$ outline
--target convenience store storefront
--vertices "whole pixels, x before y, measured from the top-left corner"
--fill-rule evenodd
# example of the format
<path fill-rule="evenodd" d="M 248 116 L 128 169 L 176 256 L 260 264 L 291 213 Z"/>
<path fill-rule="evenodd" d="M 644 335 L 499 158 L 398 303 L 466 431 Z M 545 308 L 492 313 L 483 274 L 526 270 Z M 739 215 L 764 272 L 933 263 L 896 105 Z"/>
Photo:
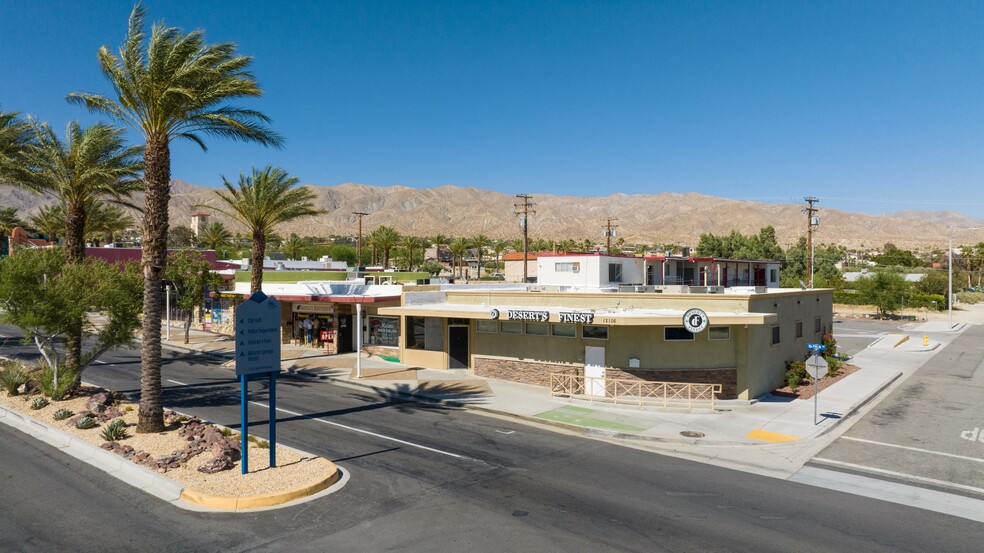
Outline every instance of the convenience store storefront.
<path fill-rule="evenodd" d="M 402 289 L 400 285 L 370 285 L 348 282 L 308 281 L 293 283 L 264 283 L 263 292 L 281 302 L 281 339 L 283 344 L 295 344 L 306 345 L 323 349 L 330 354 L 356 352 L 360 341 L 371 353 L 393 357 L 399 356 L 400 317 L 379 314 L 380 308 L 400 305 Z M 312 340 L 308 340 L 304 320 L 318 327 L 318 333 L 312 332 Z M 243 299 L 247 299 L 249 294 L 244 292 Z M 361 337 L 357 331 L 361 326 Z"/>

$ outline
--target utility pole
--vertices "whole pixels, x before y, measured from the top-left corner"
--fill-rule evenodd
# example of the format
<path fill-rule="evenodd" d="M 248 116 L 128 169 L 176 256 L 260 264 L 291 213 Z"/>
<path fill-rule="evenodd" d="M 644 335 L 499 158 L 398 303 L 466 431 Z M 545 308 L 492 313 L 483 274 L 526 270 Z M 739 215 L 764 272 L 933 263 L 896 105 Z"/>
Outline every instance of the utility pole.
<path fill-rule="evenodd" d="M 532 208 L 535 204 L 531 202 L 532 196 L 527 194 L 517 194 L 516 197 L 520 199 L 521 203 L 514 204 L 516 214 L 520 216 L 520 222 L 523 232 L 523 283 L 528 282 L 528 216 L 536 213 Z"/>
<path fill-rule="evenodd" d="M 361 255 L 362 245 L 362 217 L 370 214 L 366 212 L 352 212 L 352 214 L 358 216 L 358 228 L 357 251 L 357 255 L 356 266 L 358 272 L 358 268 L 362 267 L 362 259 Z"/>
<path fill-rule="evenodd" d="M 815 197 L 804 197 L 804 201 L 809 205 L 802 210 L 807 213 L 807 220 L 808 224 L 807 233 L 807 269 L 809 288 L 813 288 L 814 279 L 813 278 L 813 230 L 818 222 L 813 215 L 820 210 L 814 207 L 814 203 L 818 203 L 819 199 Z"/>
<path fill-rule="evenodd" d="M 611 247 L 611 239 L 615 234 L 615 230 L 613 230 L 617 228 L 617 225 L 613 225 L 613 222 L 619 220 L 616 218 L 608 217 L 606 227 L 606 253 L 610 253 Z"/>

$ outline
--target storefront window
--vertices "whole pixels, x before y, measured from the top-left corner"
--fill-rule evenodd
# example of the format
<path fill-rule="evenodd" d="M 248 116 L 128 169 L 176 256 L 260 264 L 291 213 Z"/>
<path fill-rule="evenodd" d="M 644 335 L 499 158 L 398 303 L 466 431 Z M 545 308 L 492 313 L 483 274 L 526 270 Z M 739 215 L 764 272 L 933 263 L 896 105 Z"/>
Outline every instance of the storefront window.
<path fill-rule="evenodd" d="M 573 324 L 559 323 L 551 324 L 551 331 L 553 336 L 558 337 L 567 337 L 571 338 L 576 337 L 576 326 Z"/>
<path fill-rule="evenodd" d="M 584 325 L 582 328 L 582 337 L 588 339 L 597 339 L 608 340 L 608 326 L 589 325 Z"/>
<path fill-rule="evenodd" d="M 730 340 L 730 327 L 726 326 L 713 326 L 709 328 L 709 340 Z"/>
<path fill-rule="evenodd" d="M 522 321 L 500 321 L 500 332 L 504 334 L 522 334 Z"/>
<path fill-rule="evenodd" d="M 527 322 L 525 326 L 525 332 L 527 335 L 546 336 L 549 334 L 549 323 L 541 322 Z"/>
<path fill-rule="evenodd" d="M 406 348 L 433 351 L 443 351 L 443 319 L 432 317 L 406 317 L 407 325 Z"/>
<path fill-rule="evenodd" d="M 694 334 L 690 332 L 684 327 L 666 327 L 664 330 L 664 340 L 669 341 L 694 341 Z"/>
<path fill-rule="evenodd" d="M 493 320 L 476 320 L 476 328 L 477 332 L 488 333 L 496 333 L 498 330 L 498 325 L 497 321 Z"/>
<path fill-rule="evenodd" d="M 398 347 L 399 331 L 399 317 L 368 316 L 368 335 L 366 339 L 369 345 L 374 345 L 392 347 Z"/>

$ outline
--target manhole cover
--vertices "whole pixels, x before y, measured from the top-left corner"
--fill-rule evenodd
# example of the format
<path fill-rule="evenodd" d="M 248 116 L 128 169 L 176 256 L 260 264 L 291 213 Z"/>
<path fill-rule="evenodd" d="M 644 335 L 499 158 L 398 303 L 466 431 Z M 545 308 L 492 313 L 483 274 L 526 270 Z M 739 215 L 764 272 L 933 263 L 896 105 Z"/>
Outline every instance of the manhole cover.
<path fill-rule="evenodd" d="M 685 437 L 692 438 L 701 438 L 705 436 L 705 434 L 701 432 L 695 431 L 684 431 L 680 432 L 680 434 Z"/>

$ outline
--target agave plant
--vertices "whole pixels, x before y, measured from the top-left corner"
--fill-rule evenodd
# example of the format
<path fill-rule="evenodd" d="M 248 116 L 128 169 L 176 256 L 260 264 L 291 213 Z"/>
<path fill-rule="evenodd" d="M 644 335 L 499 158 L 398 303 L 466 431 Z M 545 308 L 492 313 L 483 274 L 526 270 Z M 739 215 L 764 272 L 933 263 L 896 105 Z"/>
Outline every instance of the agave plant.
<path fill-rule="evenodd" d="M 76 428 L 84 430 L 93 428 L 97 426 L 96 420 L 90 416 L 85 416 L 78 419 L 75 424 Z"/>
<path fill-rule="evenodd" d="M 16 396 L 19 392 L 19 388 L 27 382 L 27 376 L 25 372 L 18 368 L 12 366 L 0 372 L 0 389 L 5 391 L 11 396 Z"/>
<path fill-rule="evenodd" d="M 74 412 L 70 410 L 64 408 L 60 408 L 53 413 L 54 420 L 59 421 L 66 419 L 74 415 Z"/>
<path fill-rule="evenodd" d="M 38 410 L 43 408 L 47 406 L 49 402 L 45 397 L 41 396 L 40 397 L 36 397 L 32 399 L 30 406 L 32 410 Z"/>
<path fill-rule="evenodd" d="M 127 430 L 127 423 L 122 419 L 116 418 L 104 427 L 100 435 L 105 441 L 116 441 L 125 439 L 129 437 Z"/>

